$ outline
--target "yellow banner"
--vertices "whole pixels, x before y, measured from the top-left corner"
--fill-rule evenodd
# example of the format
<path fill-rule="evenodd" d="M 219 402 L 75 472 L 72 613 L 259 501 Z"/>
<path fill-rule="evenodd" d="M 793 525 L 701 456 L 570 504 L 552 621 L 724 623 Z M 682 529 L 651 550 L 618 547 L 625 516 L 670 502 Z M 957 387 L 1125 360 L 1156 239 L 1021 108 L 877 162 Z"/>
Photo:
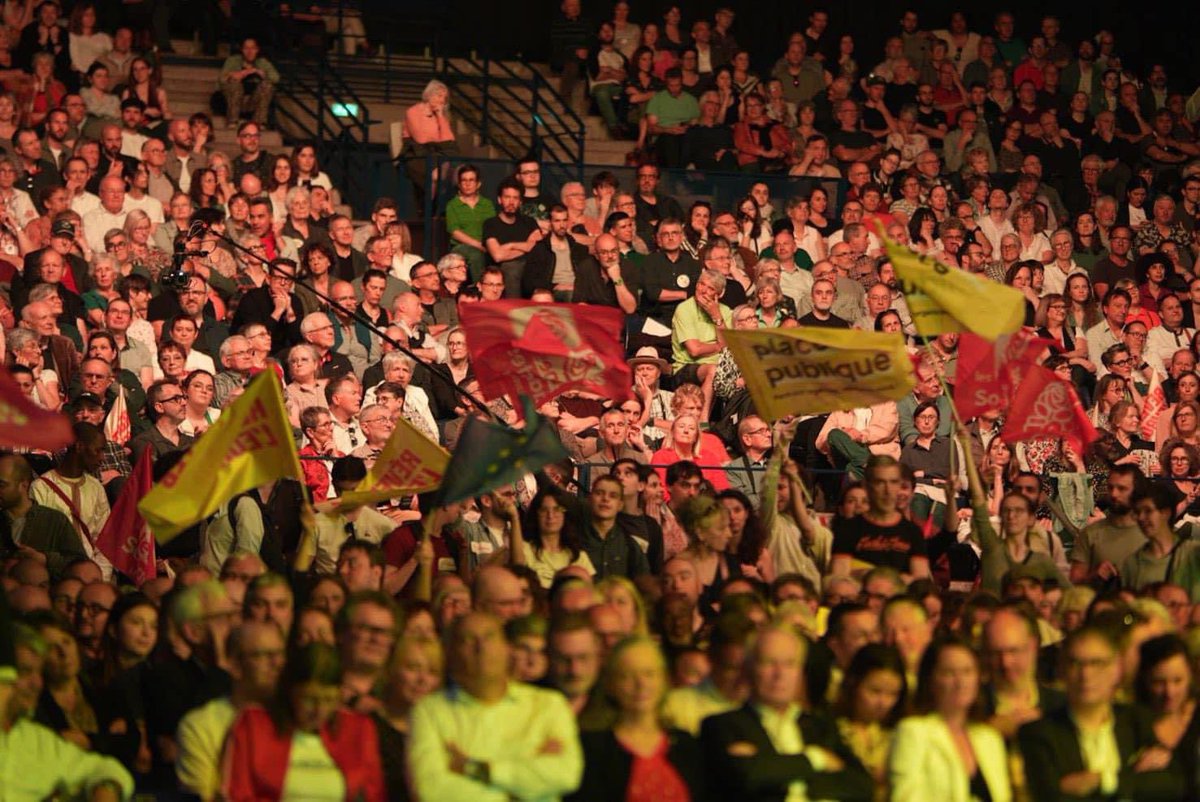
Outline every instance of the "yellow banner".
<path fill-rule="evenodd" d="M 788 329 L 725 330 L 725 340 L 736 361 L 760 415 L 770 420 L 798 414 L 815 414 L 866 406 L 903 397 L 913 389 L 915 382 L 913 367 L 901 334 L 801 327 Z"/>
<path fill-rule="evenodd" d="M 969 331 L 989 340 L 1017 331 L 1025 322 L 1025 298 L 1019 290 L 940 263 L 885 238 L 884 243 L 898 279 L 918 334 L 932 336 L 943 333 Z"/>
<path fill-rule="evenodd" d="M 323 512 L 340 512 L 403 495 L 416 494 L 433 490 L 440 485 L 451 455 L 401 417 L 368 474 L 355 489 L 335 499 L 326 500 L 315 505 L 317 510 Z"/>
<path fill-rule="evenodd" d="M 243 394 L 224 410 L 220 418 L 196 442 L 173 469 L 160 480 L 137 506 L 157 539 L 164 542 L 212 514 L 226 501 L 238 494 L 280 478 L 290 477 L 302 480 L 295 442 L 285 409 L 280 382 L 273 371 L 265 371 L 252 381 Z"/>

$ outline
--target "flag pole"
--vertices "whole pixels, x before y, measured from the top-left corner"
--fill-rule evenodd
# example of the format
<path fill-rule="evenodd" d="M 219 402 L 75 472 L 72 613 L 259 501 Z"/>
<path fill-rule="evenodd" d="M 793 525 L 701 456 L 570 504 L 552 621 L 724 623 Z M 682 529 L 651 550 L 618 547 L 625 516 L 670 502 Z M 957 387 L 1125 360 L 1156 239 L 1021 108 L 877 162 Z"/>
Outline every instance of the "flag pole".
<path fill-rule="evenodd" d="M 414 598 L 419 601 L 430 601 L 432 597 L 432 577 L 433 559 L 422 559 L 422 549 L 432 550 L 431 536 L 436 523 L 440 517 L 441 507 L 434 507 L 423 519 L 421 537 L 417 547 L 417 557 L 418 563 L 416 584 L 414 594 Z"/>

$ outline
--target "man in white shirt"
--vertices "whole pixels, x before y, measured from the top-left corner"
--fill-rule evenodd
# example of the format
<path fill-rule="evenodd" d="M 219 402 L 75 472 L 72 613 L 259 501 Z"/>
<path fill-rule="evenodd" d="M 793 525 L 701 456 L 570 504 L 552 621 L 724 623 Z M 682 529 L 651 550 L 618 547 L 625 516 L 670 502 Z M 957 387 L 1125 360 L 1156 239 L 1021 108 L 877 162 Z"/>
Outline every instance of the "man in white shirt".
<path fill-rule="evenodd" d="M 126 194 L 125 180 L 119 176 L 109 175 L 100 181 L 99 205 L 83 216 L 84 233 L 89 246 L 94 253 L 105 253 L 104 236 L 110 230 L 123 228 L 128 210 L 125 206 Z"/>
<path fill-rule="evenodd" d="M 454 621 L 449 629 L 447 660 L 451 684 L 421 699 L 412 712 L 409 772 L 415 794 L 426 802 L 472 799 L 478 802 L 500 802 L 512 799 L 555 800 L 577 789 L 582 776 L 583 760 L 574 717 L 562 694 L 509 680 L 510 650 L 499 618 L 476 610 Z"/>
<path fill-rule="evenodd" d="M 1177 351 L 1189 349 L 1196 330 L 1183 326 L 1184 312 L 1182 303 L 1175 294 L 1167 294 L 1159 302 L 1159 312 L 1162 323 L 1148 331 L 1144 351 L 1145 361 L 1163 377 L 1167 376 L 1169 363 Z"/>
<path fill-rule="evenodd" d="M 67 160 L 64 170 L 65 184 L 70 196 L 70 208 L 82 217 L 100 206 L 100 200 L 98 196 L 88 191 L 86 187 L 91 177 L 90 171 L 86 160 L 79 156 L 73 156 Z"/>
<path fill-rule="evenodd" d="M 781 269 L 779 282 L 783 294 L 791 298 L 798 308 L 808 302 L 811 296 L 813 277 L 810 271 L 799 267 L 794 260 L 797 248 L 793 231 L 782 228 L 773 238 L 773 248 Z"/>

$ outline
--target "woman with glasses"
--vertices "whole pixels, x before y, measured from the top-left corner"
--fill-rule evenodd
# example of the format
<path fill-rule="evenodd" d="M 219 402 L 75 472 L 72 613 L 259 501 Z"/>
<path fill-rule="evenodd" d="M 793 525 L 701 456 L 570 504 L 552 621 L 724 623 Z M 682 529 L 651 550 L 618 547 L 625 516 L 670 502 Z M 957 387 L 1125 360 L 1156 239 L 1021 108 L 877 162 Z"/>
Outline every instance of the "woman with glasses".
<path fill-rule="evenodd" d="M 1068 318 L 1068 300 L 1060 293 L 1048 293 L 1040 300 L 1035 320 L 1037 335 L 1053 341 L 1052 350 L 1066 359 L 1071 368 L 1072 379 L 1077 387 L 1086 386 L 1086 378 L 1091 376 L 1091 383 L 1094 387 L 1095 364 L 1090 361 L 1087 340 Z"/>
<path fill-rule="evenodd" d="M 1185 373 L 1177 381 L 1178 401 L 1163 412 L 1160 416 L 1156 432 L 1156 443 L 1164 443 L 1174 440 L 1200 449 L 1200 402 L 1196 399 L 1200 392 L 1200 379 L 1193 373 Z"/>
<path fill-rule="evenodd" d="M 128 214 L 123 228 L 131 259 L 135 268 L 149 277 L 152 282 L 156 282 L 164 269 L 171 265 L 172 257 L 152 244 L 153 224 L 148 214 L 140 209 L 133 209 Z"/>
<path fill-rule="evenodd" d="M 212 209 L 224 211 L 224 204 L 225 196 L 215 171 L 208 167 L 199 168 L 193 172 L 189 195 L 195 209 Z"/>
<path fill-rule="evenodd" d="M 186 398 L 185 418 L 179 427 L 180 432 L 194 437 L 206 431 L 220 416 L 221 410 L 212 405 L 215 392 L 214 376 L 206 370 L 195 370 L 188 374 L 181 385 Z"/>
<path fill-rule="evenodd" d="M 1196 481 L 1200 474 L 1200 453 L 1195 446 L 1180 440 L 1170 440 L 1161 450 L 1160 462 L 1164 470 L 1165 486 L 1172 495 L 1175 501 L 1173 517 L 1177 519 L 1181 516 L 1200 516 L 1200 481 Z"/>
<path fill-rule="evenodd" d="M 326 380 L 319 377 L 319 354 L 313 345 L 304 343 L 292 347 L 288 353 L 286 368 L 290 379 L 285 388 L 285 398 L 292 426 L 298 428 L 300 421 L 300 412 L 310 407 L 329 408 L 324 394 Z"/>

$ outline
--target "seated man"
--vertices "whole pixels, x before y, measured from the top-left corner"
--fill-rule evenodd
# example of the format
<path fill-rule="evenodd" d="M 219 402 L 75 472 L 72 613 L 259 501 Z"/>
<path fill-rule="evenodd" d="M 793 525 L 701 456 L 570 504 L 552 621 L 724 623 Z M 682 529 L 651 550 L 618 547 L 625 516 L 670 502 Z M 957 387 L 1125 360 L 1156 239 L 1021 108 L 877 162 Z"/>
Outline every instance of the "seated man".
<path fill-rule="evenodd" d="M 732 326 L 732 311 L 718 301 L 724 291 L 726 282 L 725 276 L 714 270 L 704 269 L 698 279 L 694 296 L 681 302 L 675 310 L 672 320 L 672 353 L 677 383 L 699 383 L 705 397 L 701 420 L 708 420 L 713 394 L 713 380 L 724 343 L 720 330 Z"/>

